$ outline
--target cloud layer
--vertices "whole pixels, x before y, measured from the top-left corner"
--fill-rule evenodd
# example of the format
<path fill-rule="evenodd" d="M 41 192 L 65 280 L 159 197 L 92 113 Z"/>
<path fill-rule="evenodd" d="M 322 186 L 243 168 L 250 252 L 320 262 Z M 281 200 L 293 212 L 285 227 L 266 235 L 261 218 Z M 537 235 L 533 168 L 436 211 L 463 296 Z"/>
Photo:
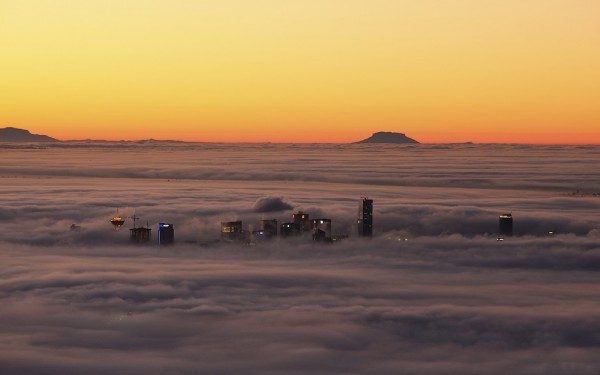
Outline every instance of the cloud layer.
<path fill-rule="evenodd" d="M 85 373 L 114 374 L 412 373 L 421 374 L 597 374 L 600 369 L 600 292 L 596 286 L 600 270 L 599 199 L 592 196 L 570 196 L 570 190 L 593 191 L 600 186 L 596 165 L 598 147 L 464 146 L 389 147 L 324 145 L 314 146 L 130 145 L 108 144 L 4 149 L 0 169 L 0 219 L 4 229 L 0 244 L 0 373 L 37 374 Z M 333 219 L 333 232 L 354 234 L 358 199 L 365 194 L 375 200 L 375 239 L 364 240 L 354 237 L 335 245 L 313 245 L 306 237 L 247 246 L 217 243 L 220 221 L 239 220 L 255 225 L 263 218 L 290 219 L 291 207 Z M 128 246 L 129 218 L 123 230 L 113 231 L 108 221 L 118 207 L 125 218 L 135 214 L 152 226 L 161 221 L 175 223 L 177 246 L 167 248 Z M 513 212 L 517 237 L 496 242 L 497 214 Z M 72 223 L 82 226 L 80 230 L 69 230 Z"/>

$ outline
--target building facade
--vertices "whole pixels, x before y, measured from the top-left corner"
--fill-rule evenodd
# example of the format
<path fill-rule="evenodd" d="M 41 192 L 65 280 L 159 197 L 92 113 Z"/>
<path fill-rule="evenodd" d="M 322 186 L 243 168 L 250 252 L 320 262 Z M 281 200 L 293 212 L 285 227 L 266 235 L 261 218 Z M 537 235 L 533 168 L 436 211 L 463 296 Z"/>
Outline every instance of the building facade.
<path fill-rule="evenodd" d="M 512 236 L 513 234 L 513 219 L 512 214 L 503 214 L 499 216 L 499 235 L 504 236 Z"/>
<path fill-rule="evenodd" d="M 165 223 L 159 223 L 157 233 L 157 242 L 159 246 L 166 245 L 172 245 L 174 242 L 174 228 L 173 224 Z"/>
<path fill-rule="evenodd" d="M 283 237 L 287 237 L 299 235 L 301 233 L 301 229 L 299 224 L 298 223 L 290 222 L 285 222 L 287 223 L 282 223 L 280 227 L 280 236 Z"/>
<path fill-rule="evenodd" d="M 244 232 L 243 233 L 242 221 L 233 221 L 229 222 L 221 222 L 221 239 L 225 241 L 230 241 L 230 242 L 243 240 Z"/>
<path fill-rule="evenodd" d="M 311 220 L 312 236 L 314 241 L 323 242 L 332 242 L 331 219 L 324 219 L 315 219 Z"/>
<path fill-rule="evenodd" d="M 139 244 L 147 243 L 150 241 L 151 237 L 151 229 L 147 227 L 136 227 L 130 229 L 130 239 L 132 243 Z"/>
<path fill-rule="evenodd" d="M 307 232 L 311 230 L 311 223 L 309 219 L 309 214 L 306 213 L 302 211 L 293 214 L 293 222 L 299 225 L 301 231 L 303 232 Z"/>
<path fill-rule="evenodd" d="M 358 235 L 364 237 L 372 237 L 373 233 L 373 199 L 363 198 L 362 199 L 359 204 L 358 213 L 358 218 L 357 222 L 358 226 Z"/>
<path fill-rule="evenodd" d="M 267 238 L 273 238 L 277 236 L 278 232 L 278 221 L 275 219 L 264 219 L 260 221 L 260 226 L 259 230 L 263 232 L 266 239 Z"/>

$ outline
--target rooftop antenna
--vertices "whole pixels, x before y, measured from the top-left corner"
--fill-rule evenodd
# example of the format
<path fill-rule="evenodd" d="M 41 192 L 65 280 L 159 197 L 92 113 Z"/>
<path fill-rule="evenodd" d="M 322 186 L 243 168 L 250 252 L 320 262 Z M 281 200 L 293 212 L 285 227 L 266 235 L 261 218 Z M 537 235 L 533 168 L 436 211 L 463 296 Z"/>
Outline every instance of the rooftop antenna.
<path fill-rule="evenodd" d="M 140 218 L 136 216 L 135 211 L 135 209 L 133 215 L 131 218 L 133 221 L 133 227 L 135 230 L 136 226 L 136 220 L 140 219 Z"/>

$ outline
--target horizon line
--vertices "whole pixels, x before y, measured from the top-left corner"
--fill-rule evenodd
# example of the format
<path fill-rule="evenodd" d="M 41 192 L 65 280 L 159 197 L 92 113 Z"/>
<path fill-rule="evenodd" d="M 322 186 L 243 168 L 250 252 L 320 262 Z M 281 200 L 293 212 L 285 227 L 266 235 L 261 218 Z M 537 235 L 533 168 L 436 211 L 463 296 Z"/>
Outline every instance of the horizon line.
<path fill-rule="evenodd" d="M 191 140 L 167 139 L 145 138 L 141 139 L 59 139 L 55 138 L 56 141 L 61 142 L 126 142 L 130 143 L 151 141 L 156 142 L 191 143 L 214 144 L 246 144 L 250 145 L 255 144 L 308 145 L 320 144 L 325 145 L 350 145 L 354 144 L 371 145 L 407 145 L 411 146 L 426 145 L 456 145 L 461 144 L 484 145 L 571 145 L 575 146 L 577 145 L 600 146 L 600 143 L 588 143 L 566 142 L 562 143 L 548 142 L 521 142 L 517 141 L 511 142 L 486 142 L 468 141 L 446 142 L 424 142 L 418 141 L 418 143 L 375 143 L 359 143 L 363 140 L 346 142 L 330 142 L 315 141 L 311 142 L 293 141 L 289 142 L 275 141 L 213 141 Z"/>

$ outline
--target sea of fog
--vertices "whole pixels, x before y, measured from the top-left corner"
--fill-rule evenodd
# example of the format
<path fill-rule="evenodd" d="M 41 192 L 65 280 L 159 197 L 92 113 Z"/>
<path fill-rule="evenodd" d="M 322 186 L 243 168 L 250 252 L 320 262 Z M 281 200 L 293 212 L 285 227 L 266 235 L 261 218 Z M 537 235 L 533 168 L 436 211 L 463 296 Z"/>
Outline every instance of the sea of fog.
<path fill-rule="evenodd" d="M 0 143 L 0 374 L 595 374 L 600 370 L 600 146 L 458 145 L 319 145 L 68 142 L 44 145 Z M 350 238 L 337 244 L 314 244 L 307 238 L 280 239 L 250 246 L 218 242 L 221 221 L 239 220 L 256 227 L 260 219 L 289 220 L 294 210 L 304 210 L 314 217 L 332 218 L 334 234 L 350 234 Z M 137 216 L 155 230 L 158 222 L 174 223 L 176 242 L 174 247 L 134 246 L 128 242 L 129 218 L 123 229 L 114 231 L 109 222 L 118 207 L 122 217 Z M 368 240 L 355 237 L 358 202 L 362 195 L 374 199 L 374 238 Z M 515 236 L 497 242 L 498 214 L 513 213 Z"/>

